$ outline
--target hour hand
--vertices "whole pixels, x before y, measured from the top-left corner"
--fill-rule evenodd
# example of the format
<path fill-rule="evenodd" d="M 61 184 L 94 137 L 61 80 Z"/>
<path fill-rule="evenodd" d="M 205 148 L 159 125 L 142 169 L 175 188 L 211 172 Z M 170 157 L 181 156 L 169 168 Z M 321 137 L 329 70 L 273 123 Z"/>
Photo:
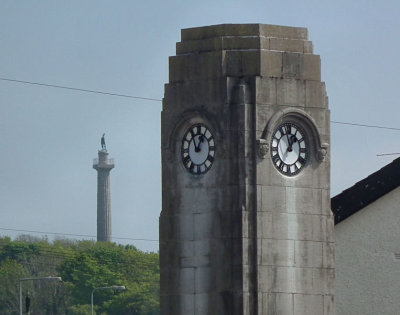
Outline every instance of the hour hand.
<path fill-rule="evenodd" d="M 204 143 L 204 138 L 201 134 L 198 138 L 198 142 L 197 147 L 195 144 L 195 152 L 200 152 L 201 150 L 201 146 L 200 146 L 203 141 Z"/>
<path fill-rule="evenodd" d="M 292 152 L 292 142 L 293 144 L 292 139 L 292 137 L 287 134 L 287 138 L 288 142 L 287 152 Z"/>
<path fill-rule="evenodd" d="M 199 152 L 200 148 L 199 150 L 199 144 L 200 143 L 196 144 L 196 139 L 197 138 L 193 137 L 193 141 L 195 150 L 195 152 Z"/>

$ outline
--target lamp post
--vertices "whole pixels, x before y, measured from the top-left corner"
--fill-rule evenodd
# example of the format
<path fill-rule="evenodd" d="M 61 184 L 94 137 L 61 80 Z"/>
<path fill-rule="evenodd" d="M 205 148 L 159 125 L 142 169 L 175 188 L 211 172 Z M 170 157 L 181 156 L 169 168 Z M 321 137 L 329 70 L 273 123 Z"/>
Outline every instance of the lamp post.
<path fill-rule="evenodd" d="M 113 285 L 114 286 L 100 287 L 94 288 L 91 293 L 91 315 L 93 315 L 93 300 L 94 292 L 97 290 L 111 289 L 119 291 L 123 291 L 127 289 L 126 288 L 125 286 L 121 286 Z"/>
<path fill-rule="evenodd" d="M 34 281 L 43 280 L 50 280 L 59 282 L 63 280 L 62 279 L 61 277 L 47 276 L 48 277 L 30 278 L 25 278 L 19 279 L 19 301 L 20 315 L 22 315 L 22 281 L 26 281 L 30 280 Z"/>

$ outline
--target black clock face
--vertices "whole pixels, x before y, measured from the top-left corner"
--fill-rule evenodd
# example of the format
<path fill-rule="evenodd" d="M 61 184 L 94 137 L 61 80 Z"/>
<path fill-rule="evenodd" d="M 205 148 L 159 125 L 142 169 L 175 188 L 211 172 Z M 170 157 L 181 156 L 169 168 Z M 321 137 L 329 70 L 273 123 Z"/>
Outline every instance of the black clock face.
<path fill-rule="evenodd" d="M 270 148 L 272 161 L 275 167 L 283 174 L 287 176 L 293 176 L 299 173 L 303 169 L 307 162 L 308 156 L 308 148 L 305 134 L 300 127 L 293 123 L 286 122 L 280 125 L 276 128 L 272 135 Z"/>
<path fill-rule="evenodd" d="M 181 155 L 183 164 L 190 173 L 198 175 L 206 173 L 211 167 L 214 161 L 215 151 L 215 145 L 213 136 L 210 130 L 204 125 L 199 123 L 192 126 L 187 130 L 183 137 L 181 148 Z"/>

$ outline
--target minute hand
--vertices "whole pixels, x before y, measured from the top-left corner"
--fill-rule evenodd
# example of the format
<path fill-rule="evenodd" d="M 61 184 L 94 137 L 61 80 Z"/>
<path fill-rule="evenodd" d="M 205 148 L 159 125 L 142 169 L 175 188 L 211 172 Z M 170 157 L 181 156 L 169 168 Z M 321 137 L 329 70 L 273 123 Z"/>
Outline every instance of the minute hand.
<path fill-rule="evenodd" d="M 292 144 L 291 137 L 289 137 L 289 134 L 286 134 L 288 142 L 288 146 L 287 151 L 290 152 L 292 151 Z"/>

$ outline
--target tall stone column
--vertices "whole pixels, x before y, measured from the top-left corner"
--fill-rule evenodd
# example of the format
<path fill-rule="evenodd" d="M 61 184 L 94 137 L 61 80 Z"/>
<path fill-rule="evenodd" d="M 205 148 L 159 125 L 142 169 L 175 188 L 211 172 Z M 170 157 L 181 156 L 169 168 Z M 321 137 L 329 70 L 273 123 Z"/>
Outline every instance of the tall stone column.
<path fill-rule="evenodd" d="M 113 159 L 109 159 L 107 150 L 103 149 L 98 151 L 98 159 L 94 160 L 93 168 L 98 172 L 97 179 L 97 241 L 111 241 L 111 211 L 110 188 L 110 171 L 114 168 L 114 164 Z"/>

